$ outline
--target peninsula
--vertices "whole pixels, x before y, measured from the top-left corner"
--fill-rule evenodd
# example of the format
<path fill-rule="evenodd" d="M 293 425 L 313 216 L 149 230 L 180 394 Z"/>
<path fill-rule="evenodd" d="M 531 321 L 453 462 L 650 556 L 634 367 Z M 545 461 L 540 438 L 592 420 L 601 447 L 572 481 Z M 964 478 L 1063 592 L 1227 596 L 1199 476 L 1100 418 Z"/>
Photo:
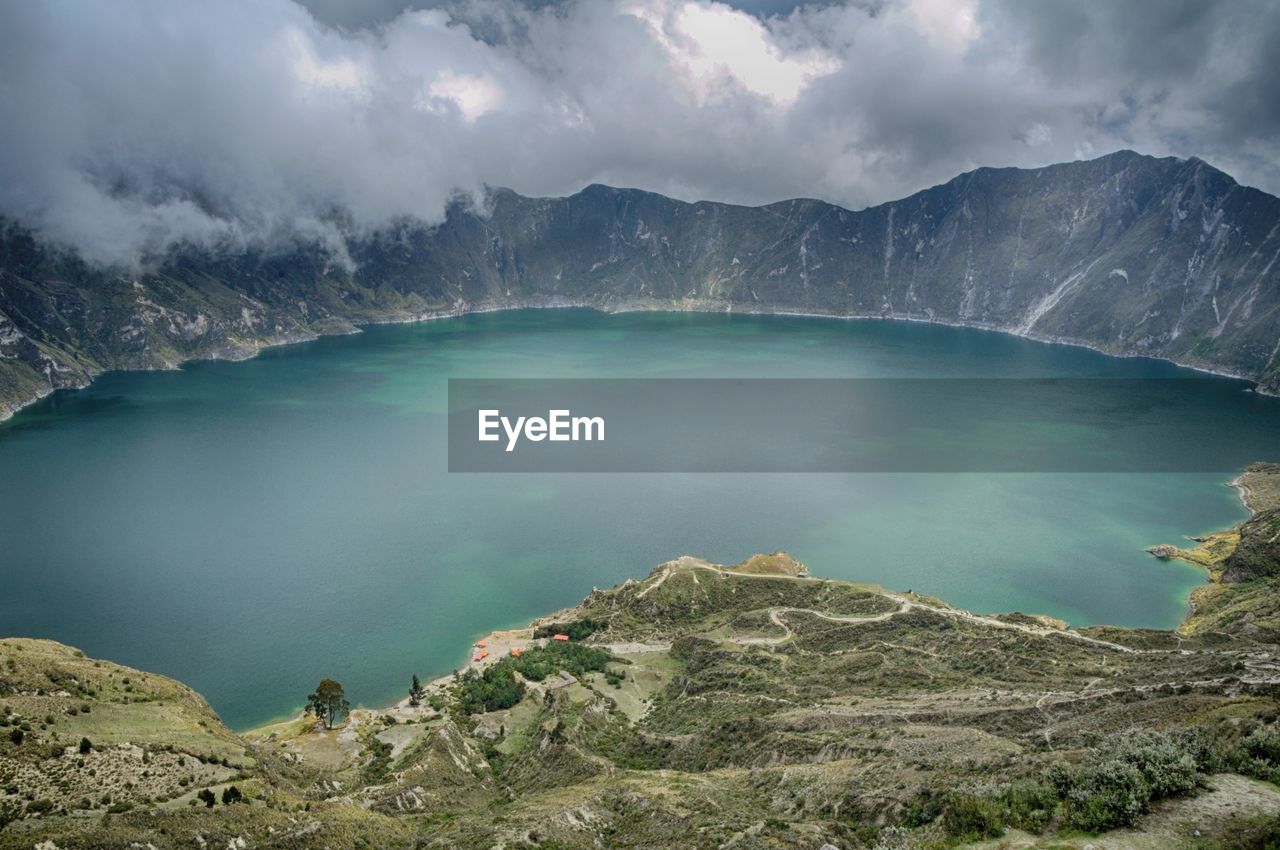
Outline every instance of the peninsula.
<path fill-rule="evenodd" d="M 98 660 L 56 643 L 13 638 L 0 641 L 0 847 L 488 847 L 894 848 L 954 846 L 1000 838 L 1006 847 L 1261 847 L 1280 830 L 1280 465 L 1258 464 L 1238 480 L 1253 516 L 1215 546 L 1211 582 L 1195 595 L 1188 620 L 1173 632 L 1102 627 L 1075 629 L 1049 618 L 1019 613 L 977 615 L 919 593 L 817 578 L 785 553 L 758 555 L 731 567 L 685 556 L 518 630 L 488 634 L 459 672 L 425 685 L 394 707 L 352 710 L 330 728 L 310 714 L 240 734 L 229 731 L 201 697 L 173 680 Z"/>

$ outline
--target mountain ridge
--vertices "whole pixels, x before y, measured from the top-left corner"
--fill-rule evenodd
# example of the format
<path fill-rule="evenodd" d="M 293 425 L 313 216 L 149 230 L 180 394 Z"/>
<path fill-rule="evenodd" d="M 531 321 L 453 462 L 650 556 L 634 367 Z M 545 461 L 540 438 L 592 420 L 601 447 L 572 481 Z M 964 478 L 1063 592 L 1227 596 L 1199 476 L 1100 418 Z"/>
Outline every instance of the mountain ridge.
<path fill-rule="evenodd" d="M 82 386 L 106 369 L 172 368 L 189 359 L 252 356 L 260 347 L 355 330 L 360 325 L 529 306 L 585 306 L 604 310 L 665 309 L 909 319 L 998 330 L 1041 340 L 1086 345 L 1114 355 L 1150 356 L 1256 381 L 1264 392 L 1280 388 L 1280 201 L 1202 162 L 1121 151 L 1099 158 L 1031 169 L 983 167 L 896 201 L 854 211 L 813 199 L 793 199 L 755 207 L 673 200 L 657 193 L 593 184 L 565 198 L 530 198 L 502 188 L 490 191 L 483 211 L 457 201 L 437 226 L 404 220 L 349 242 L 350 268 L 336 262 L 319 245 L 224 254 L 188 247 L 176 250 L 147 272 L 94 268 L 67 250 L 46 245 L 15 221 L 0 225 L 0 417 L 58 388 Z"/>

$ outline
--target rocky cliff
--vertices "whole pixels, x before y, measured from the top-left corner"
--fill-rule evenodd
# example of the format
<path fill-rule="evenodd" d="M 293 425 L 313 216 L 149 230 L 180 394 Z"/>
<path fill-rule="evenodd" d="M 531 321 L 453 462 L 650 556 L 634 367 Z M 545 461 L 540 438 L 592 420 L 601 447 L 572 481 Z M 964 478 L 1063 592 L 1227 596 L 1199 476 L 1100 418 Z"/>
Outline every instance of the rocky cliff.
<path fill-rule="evenodd" d="M 173 251 L 148 271 L 94 268 L 11 221 L 0 228 L 0 415 L 57 388 L 81 386 L 103 369 L 166 368 L 191 358 L 249 356 L 262 346 L 354 329 L 361 322 L 406 319 L 497 307 L 583 305 L 607 309 L 673 309 L 796 312 L 940 321 L 1089 345 L 1111 353 L 1155 356 L 1255 379 L 1272 392 L 1280 387 L 1280 199 L 1243 186 L 1200 160 L 1160 159 L 1123 151 L 1097 159 L 1034 169 L 979 169 L 904 199 L 856 212 L 813 200 L 792 200 L 761 207 L 679 202 L 653 193 L 594 185 L 568 198 L 535 199 L 496 189 L 483 210 L 456 203 L 437 227 L 408 221 L 349 242 L 352 265 L 335 263 L 318 245 L 230 254 L 191 249 Z"/>

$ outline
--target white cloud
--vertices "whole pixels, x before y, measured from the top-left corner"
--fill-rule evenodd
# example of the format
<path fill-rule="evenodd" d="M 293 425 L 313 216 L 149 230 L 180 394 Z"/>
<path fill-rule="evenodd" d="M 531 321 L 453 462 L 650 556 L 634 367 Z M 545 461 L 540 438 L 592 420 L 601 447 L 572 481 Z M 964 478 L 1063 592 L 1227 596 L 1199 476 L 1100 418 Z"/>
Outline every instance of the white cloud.
<path fill-rule="evenodd" d="M 406 214 L 437 221 L 452 194 L 498 184 L 534 195 L 566 194 L 596 180 L 683 196 L 757 204 L 795 196 L 818 197 L 855 207 L 899 197 L 980 164 L 1032 166 L 1130 146 L 1155 154 L 1200 155 L 1267 189 L 1280 188 L 1279 6 L 1256 0 L 1136 8 L 1100 0 L 1038 6 L 1015 0 L 852 0 L 844 5 L 811 5 L 765 20 L 712 0 L 579 0 L 532 11 L 515 0 L 461 0 L 448 11 L 406 12 L 374 31 L 339 32 L 317 22 L 293 0 L 137 0 L 128 7 L 71 0 L 0 4 L 0 208 L 95 259 L 128 261 L 182 239 L 210 245 L 268 244 L 299 237 L 322 240 L 340 254 L 344 235 Z"/>
<path fill-rule="evenodd" d="M 914 27 L 924 34 L 933 44 L 954 50 L 964 49 L 979 37 L 980 29 L 977 19 L 977 0 L 906 0 L 905 7 Z"/>
<path fill-rule="evenodd" d="M 840 60 L 818 49 L 787 52 L 779 45 L 765 25 L 754 16 L 721 3 L 689 1 L 670 4 L 663 2 L 641 2 L 628 7 L 628 12 L 646 23 L 675 66 L 683 72 L 698 101 L 702 103 L 724 96 L 728 90 L 737 87 L 766 99 L 778 106 L 791 106 L 812 80 L 835 72 L 842 66 Z"/>
<path fill-rule="evenodd" d="M 446 68 L 438 74 L 427 89 L 430 98 L 449 101 L 459 109 L 466 121 L 473 122 L 485 114 L 501 107 L 504 100 L 504 91 L 489 74 L 475 75 L 460 74 Z"/>
<path fill-rule="evenodd" d="M 309 35 L 297 27 L 287 27 L 284 34 L 288 52 L 291 57 L 291 67 L 298 80 L 309 86 L 319 89 L 330 89 L 352 94 L 360 94 L 368 84 L 368 72 L 358 60 L 341 56 L 331 61 L 325 61 L 317 55 L 316 47 Z"/>

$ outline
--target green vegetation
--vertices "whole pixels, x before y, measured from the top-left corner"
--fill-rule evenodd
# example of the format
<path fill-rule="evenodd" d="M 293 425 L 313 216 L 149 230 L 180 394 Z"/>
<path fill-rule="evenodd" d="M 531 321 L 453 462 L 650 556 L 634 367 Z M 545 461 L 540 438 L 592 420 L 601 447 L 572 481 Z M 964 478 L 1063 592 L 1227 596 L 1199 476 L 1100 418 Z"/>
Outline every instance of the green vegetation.
<path fill-rule="evenodd" d="M 325 678 L 318 685 L 316 689 L 307 699 L 306 710 L 323 721 L 326 728 L 332 728 L 335 722 L 348 713 L 350 709 L 350 704 L 340 683 L 330 678 Z"/>
<path fill-rule="evenodd" d="M 392 746 L 375 736 L 371 736 L 366 742 L 366 749 L 369 760 L 362 770 L 361 778 L 365 785 L 376 785 L 384 779 L 390 767 Z"/>
<path fill-rule="evenodd" d="M 1093 750 L 1078 764 L 1054 762 L 1033 778 L 957 791 L 948 800 L 943 815 L 944 831 L 954 839 L 970 841 L 1002 835 L 1007 826 L 1039 834 L 1052 824 L 1097 833 L 1135 824 L 1157 801 L 1192 794 L 1204 785 L 1208 773 L 1223 769 L 1222 757 L 1197 736 L 1199 731 L 1176 736 L 1151 731 L 1113 739 L 1104 746 Z"/>
<path fill-rule="evenodd" d="M 573 641 L 580 641 L 585 640 L 597 631 L 605 627 L 606 623 L 586 616 L 567 623 L 555 623 L 539 626 L 534 631 L 534 638 L 552 638 L 557 634 L 565 634 Z"/>
<path fill-rule="evenodd" d="M 459 714 L 466 715 L 503 710 L 516 705 L 525 694 L 525 685 L 516 678 L 517 673 L 524 679 L 539 682 L 563 670 L 578 679 L 592 672 L 603 672 L 613 657 L 607 650 L 566 642 L 551 642 L 544 646 L 530 648 L 519 656 L 509 656 L 484 668 L 480 674 L 471 669 L 461 675 L 455 688 L 454 703 Z"/>
<path fill-rule="evenodd" d="M 465 715 L 502 710 L 516 705 L 524 695 L 524 685 L 516 680 L 510 667 L 502 664 L 497 664 L 488 667 L 478 674 L 473 670 L 468 670 L 461 675 L 455 688 L 454 705 L 459 714 Z"/>
<path fill-rule="evenodd" d="M 0 850 L 54 841 L 59 848 L 175 844 L 173 837 L 199 834 L 216 847 L 242 836 L 282 847 L 634 847 L 757 850 L 789 848 L 944 848 L 967 842 L 1008 842 L 1010 847 L 1083 848 L 1082 835 L 1139 836 L 1135 847 L 1266 847 L 1280 824 L 1280 646 L 1255 619 L 1206 617 L 1184 634 L 1100 627 L 1076 633 L 1057 621 L 1027 615 L 977 616 L 920 595 L 807 577 L 799 563 L 778 552 L 729 569 L 688 557 L 660 566 L 645 580 L 597 592 L 546 628 L 579 633 L 579 639 L 522 646 L 523 652 L 470 666 L 448 683 L 411 686 L 412 704 L 376 711 L 349 709 L 337 685 L 316 689 L 336 698 L 347 723 L 338 729 L 300 717 L 237 737 L 224 730 L 198 696 L 167 680 L 80 657 L 70 650 L 39 641 L 0 641 L 0 723 L 26 737 L 0 749 L 0 812 L 12 822 L 0 834 Z M 1280 607 L 1265 578 L 1215 583 L 1227 609 L 1245 599 Z"/>

